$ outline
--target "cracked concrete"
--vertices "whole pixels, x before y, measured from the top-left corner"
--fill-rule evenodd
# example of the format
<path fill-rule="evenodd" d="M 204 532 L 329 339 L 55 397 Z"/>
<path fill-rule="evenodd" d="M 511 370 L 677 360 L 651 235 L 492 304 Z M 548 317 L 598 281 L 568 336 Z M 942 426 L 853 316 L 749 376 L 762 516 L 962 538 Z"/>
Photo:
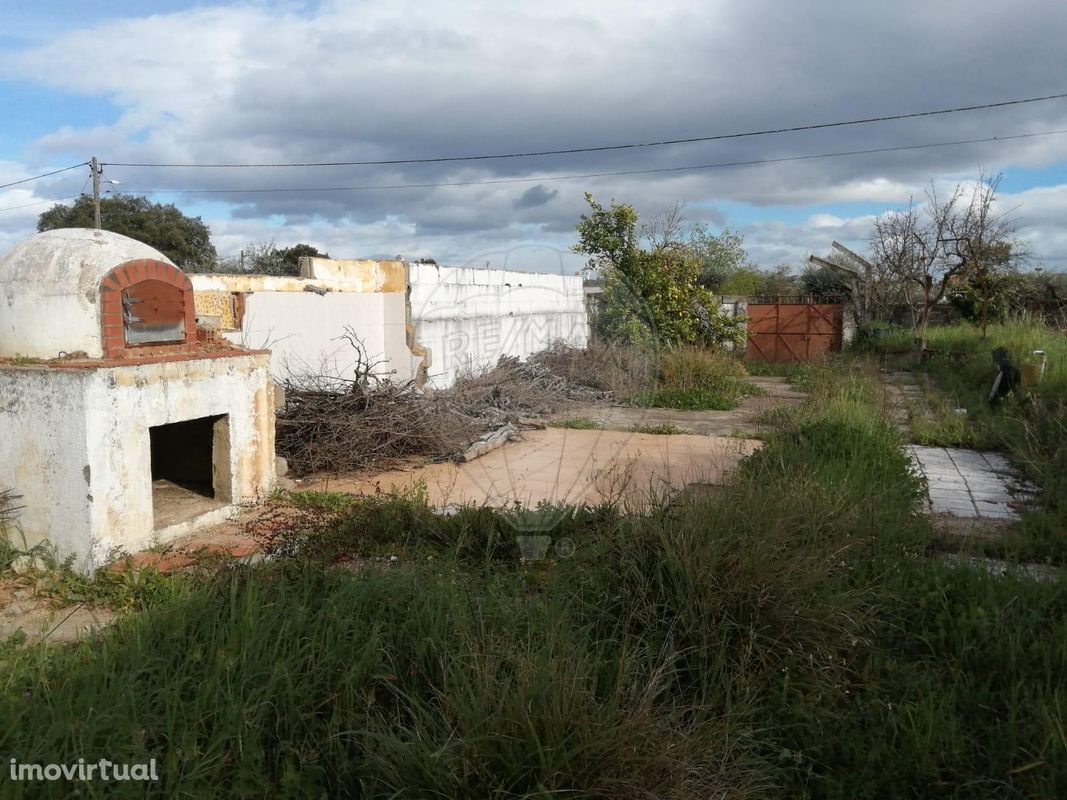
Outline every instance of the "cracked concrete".
<path fill-rule="evenodd" d="M 1035 490 L 1023 482 L 1006 458 L 996 453 L 984 453 L 965 449 L 908 445 L 909 454 L 927 480 L 929 492 L 929 512 L 936 514 L 948 514 L 956 517 L 975 518 L 990 520 L 1015 520 L 1019 518 L 1015 507 Z"/>

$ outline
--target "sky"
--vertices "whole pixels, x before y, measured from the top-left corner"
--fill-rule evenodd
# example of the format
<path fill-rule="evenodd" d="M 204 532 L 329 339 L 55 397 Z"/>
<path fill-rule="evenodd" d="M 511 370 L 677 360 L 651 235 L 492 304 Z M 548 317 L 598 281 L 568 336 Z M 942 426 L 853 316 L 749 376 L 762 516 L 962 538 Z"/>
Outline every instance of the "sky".
<path fill-rule="evenodd" d="M 833 239 L 863 251 L 875 216 L 981 174 L 1001 175 L 999 210 L 1011 215 L 1035 265 L 1067 270 L 1067 99 L 868 124 L 665 146 L 515 158 L 366 166 L 287 168 L 126 167 L 122 163 L 229 164 L 405 160 L 583 148 L 710 136 L 988 104 L 1067 92 L 1067 5 L 1061 0 L 933 0 L 869 3 L 850 0 L 660 0 L 656 3 L 544 0 L 535 3 L 464 1 L 188 3 L 177 0 L 62 0 L 58 2 L 0 0 L 0 185 L 99 157 L 106 190 L 142 193 L 205 220 L 221 255 L 233 255 L 249 242 L 310 243 L 338 258 L 432 257 L 443 263 L 575 272 L 584 260 L 569 250 L 586 195 L 633 204 L 645 220 L 680 202 L 689 223 L 742 233 L 751 259 L 763 267 L 804 265 L 809 254 L 826 254 Z M 87 167 L 0 190 L 0 252 L 32 234 L 40 212 L 89 188 Z M 772 161 L 748 166 L 678 169 L 741 161 Z M 812 156 L 882 148 L 909 148 L 826 158 Z"/>

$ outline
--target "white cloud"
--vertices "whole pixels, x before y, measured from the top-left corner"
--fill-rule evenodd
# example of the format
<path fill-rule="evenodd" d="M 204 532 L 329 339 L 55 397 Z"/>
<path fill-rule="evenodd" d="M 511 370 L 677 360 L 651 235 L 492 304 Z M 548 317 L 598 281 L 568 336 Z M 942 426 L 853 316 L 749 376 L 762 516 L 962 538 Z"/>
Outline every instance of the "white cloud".
<path fill-rule="evenodd" d="M 571 147 L 701 135 L 925 109 L 1059 91 L 1067 18 L 1058 0 L 1008 7 L 990 0 L 956 3 L 851 4 L 664 0 L 653 5 L 553 0 L 521 5 L 472 0 L 438 3 L 354 4 L 338 0 L 313 7 L 268 2 L 199 8 L 74 28 L 24 50 L 0 54 L 0 76 L 111 101 L 119 112 L 113 123 L 80 127 L 76 120 L 29 143 L 22 156 L 52 162 L 98 154 L 106 161 L 220 162 L 386 159 Z M 354 192 L 311 192 L 311 187 L 448 182 L 668 167 L 865 149 L 1067 128 L 1067 101 L 993 111 L 665 148 L 473 163 L 297 170 L 155 170 L 107 167 L 128 189 L 274 187 L 301 190 L 283 194 L 159 195 L 186 206 L 207 198 L 233 202 L 233 214 L 210 219 L 222 251 L 234 251 L 242 239 L 310 240 L 351 255 L 409 252 L 452 258 L 513 243 L 535 241 L 565 251 L 586 190 L 636 204 L 643 213 L 685 200 L 695 209 L 729 203 L 799 206 L 854 203 L 897 205 L 921 195 L 930 178 L 950 183 L 985 168 L 1040 167 L 1067 159 L 1067 136 L 693 172 L 520 184 Z M 813 216 L 805 226 L 763 223 L 748 234 L 765 263 L 792 259 L 814 241 L 812 229 L 857 225 L 833 211 Z M 3 205 L 75 193 L 83 178 L 72 175 L 40 182 Z M 40 208 L 0 215 L 0 247 L 20 230 L 29 232 Z M 1028 235 L 1042 247 L 1054 247 L 1062 221 L 1047 218 Z"/>

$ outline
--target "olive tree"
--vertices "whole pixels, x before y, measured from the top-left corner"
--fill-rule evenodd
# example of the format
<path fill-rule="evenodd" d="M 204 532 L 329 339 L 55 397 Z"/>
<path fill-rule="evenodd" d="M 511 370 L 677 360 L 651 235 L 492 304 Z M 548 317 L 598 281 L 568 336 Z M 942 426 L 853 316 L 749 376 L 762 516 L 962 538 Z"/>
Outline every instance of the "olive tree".
<path fill-rule="evenodd" d="M 677 207 L 663 218 L 644 227 L 644 238 L 638 233 L 638 214 L 632 205 L 614 202 L 606 209 L 587 192 L 590 213 L 582 215 L 577 226 L 579 241 L 571 249 L 589 256 L 588 267 L 605 275 L 601 332 L 609 337 L 634 341 L 641 338 L 636 331 L 646 330 L 666 344 L 741 342 L 745 336 L 744 320 L 726 316 L 720 312 L 715 298 L 699 282 L 701 267 L 679 237 L 681 219 Z"/>

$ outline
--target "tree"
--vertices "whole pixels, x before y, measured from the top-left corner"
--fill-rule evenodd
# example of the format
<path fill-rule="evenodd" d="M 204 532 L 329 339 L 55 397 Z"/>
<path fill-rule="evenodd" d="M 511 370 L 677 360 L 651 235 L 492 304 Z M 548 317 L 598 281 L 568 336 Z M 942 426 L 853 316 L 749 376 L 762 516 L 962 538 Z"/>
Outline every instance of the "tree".
<path fill-rule="evenodd" d="M 927 202 L 920 206 L 910 203 L 907 209 L 888 213 L 876 220 L 872 240 L 873 257 L 891 274 L 916 290 L 916 343 L 919 348 L 925 347 L 925 333 L 932 309 L 944 299 L 950 287 L 970 277 L 982 282 L 992 274 L 1012 268 L 1022 255 L 1018 243 L 1013 240 L 1014 228 L 1007 218 L 996 213 L 993 208 L 1000 179 L 981 175 L 970 190 L 960 183 L 948 196 L 940 196 L 933 184 L 927 194 Z"/>
<path fill-rule="evenodd" d="M 1012 309 L 1021 307 L 1026 288 L 1025 284 L 1012 274 L 1001 273 L 988 275 L 981 280 L 977 274 L 972 274 L 952 286 L 946 295 L 949 302 L 958 310 L 965 320 L 980 325 L 1003 320 Z"/>
<path fill-rule="evenodd" d="M 718 292 L 723 295 L 731 295 L 749 297 L 764 295 L 763 291 L 766 281 L 766 275 L 755 266 L 745 265 L 734 270 L 718 288 Z"/>
<path fill-rule="evenodd" d="M 720 324 L 718 304 L 708 291 L 698 283 L 700 264 L 686 249 L 678 237 L 680 226 L 678 207 L 660 220 L 654 220 L 644 228 L 649 247 L 642 248 L 637 226 L 639 216 L 631 205 L 614 202 L 606 209 L 586 193 L 591 213 L 582 215 L 577 227 L 579 242 L 571 249 L 590 256 L 588 267 L 605 274 L 601 329 L 608 337 L 632 342 L 644 339 L 636 331 L 651 328 L 654 336 L 669 344 L 694 343 L 703 340 L 716 344 L 713 340 L 728 328 L 728 338 L 736 342 L 744 331 L 744 320 Z"/>
<path fill-rule="evenodd" d="M 159 250 L 178 266 L 189 271 L 213 269 L 218 257 L 210 238 L 210 231 L 200 218 L 186 216 L 172 204 L 154 203 L 141 196 L 118 194 L 101 198 L 101 228 L 133 238 Z M 45 231 L 63 228 L 94 228 L 94 210 L 92 198 L 83 194 L 70 206 L 58 204 L 39 215 L 37 231 Z"/>
<path fill-rule="evenodd" d="M 726 294 L 721 287 L 737 272 L 752 268 L 743 245 L 744 241 L 743 236 L 727 228 L 718 234 L 711 234 L 705 225 L 698 225 L 692 229 L 686 242 L 686 247 L 700 265 L 699 283 L 710 291 L 720 294 Z"/>
<path fill-rule="evenodd" d="M 225 259 L 219 263 L 216 271 L 234 273 L 247 273 L 265 275 L 300 275 L 299 258 L 304 257 L 330 258 L 328 254 L 309 244 L 302 243 L 284 248 L 279 248 L 271 242 L 251 243 L 243 248 L 239 256 Z"/>
<path fill-rule="evenodd" d="M 806 294 L 820 297 L 833 296 L 851 297 L 853 289 L 851 284 L 840 270 L 831 265 L 814 262 L 808 265 L 802 272 L 799 279 L 801 289 Z"/>

